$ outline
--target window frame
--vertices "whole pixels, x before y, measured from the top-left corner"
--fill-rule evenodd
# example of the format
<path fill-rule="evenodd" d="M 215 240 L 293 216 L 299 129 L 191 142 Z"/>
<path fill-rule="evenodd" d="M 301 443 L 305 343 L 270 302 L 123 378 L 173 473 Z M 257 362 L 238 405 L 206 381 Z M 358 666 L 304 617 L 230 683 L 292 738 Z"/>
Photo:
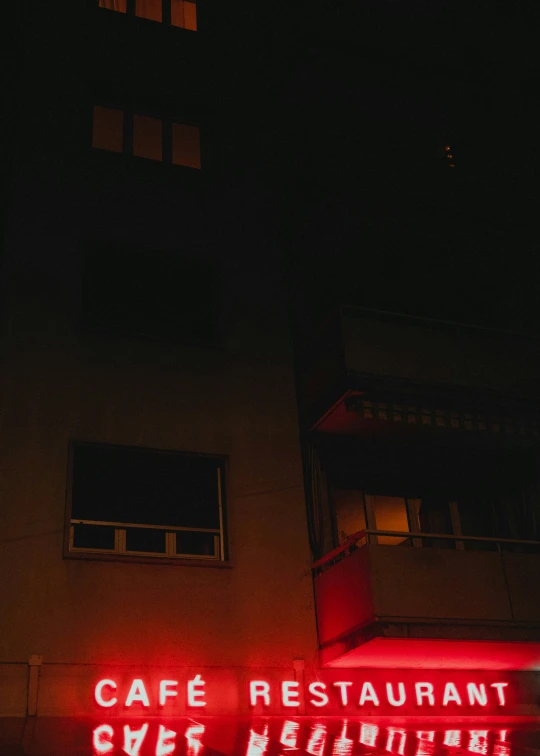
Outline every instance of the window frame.
<path fill-rule="evenodd" d="M 63 559 L 82 559 L 92 561 L 112 561 L 124 563 L 135 563 L 201 567 L 228 568 L 233 566 L 228 525 L 230 513 L 227 496 L 229 469 L 229 460 L 227 455 L 175 450 L 72 439 L 68 444 L 63 549 Z M 115 550 L 103 549 L 90 549 L 73 547 L 73 531 L 77 518 L 72 518 L 73 492 L 73 474 L 76 449 L 88 446 L 122 450 L 131 449 L 143 452 L 210 459 L 217 461 L 218 483 L 219 521 L 220 519 L 218 557 L 203 557 L 199 555 L 173 555 L 169 532 L 218 532 L 218 529 L 185 528 L 178 526 L 154 526 L 141 523 L 107 523 L 111 527 L 115 526 Z M 166 553 L 142 552 L 126 550 L 125 532 L 129 527 L 166 530 Z"/>

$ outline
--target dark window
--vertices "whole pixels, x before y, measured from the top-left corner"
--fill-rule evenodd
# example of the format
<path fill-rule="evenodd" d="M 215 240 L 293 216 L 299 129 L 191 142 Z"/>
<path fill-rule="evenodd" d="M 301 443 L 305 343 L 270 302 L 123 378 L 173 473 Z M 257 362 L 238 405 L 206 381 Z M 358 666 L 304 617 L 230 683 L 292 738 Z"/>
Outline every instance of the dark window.
<path fill-rule="evenodd" d="M 73 444 L 71 448 L 71 481 L 69 523 L 69 553 L 107 553 L 121 556 L 137 555 L 176 558 L 183 557 L 222 561 L 226 558 L 224 495 L 224 459 L 218 457 L 92 444 Z"/>
<path fill-rule="evenodd" d="M 217 272 L 210 266 L 162 252 L 104 246 L 90 249 L 86 255 L 83 278 L 82 325 L 87 330 L 111 332 L 127 336 L 139 336 L 199 345 L 216 345 L 218 340 L 219 282 Z"/>

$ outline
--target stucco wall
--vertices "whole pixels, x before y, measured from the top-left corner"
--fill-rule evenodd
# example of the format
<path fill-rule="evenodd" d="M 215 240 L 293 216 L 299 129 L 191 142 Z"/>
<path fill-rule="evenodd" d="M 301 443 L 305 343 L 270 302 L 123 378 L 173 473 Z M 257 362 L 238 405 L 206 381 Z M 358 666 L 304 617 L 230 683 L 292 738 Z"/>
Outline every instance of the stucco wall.
<path fill-rule="evenodd" d="M 91 234 L 92 218 L 65 194 L 60 181 L 47 187 L 28 179 L 19 195 L 19 212 L 28 204 L 35 209 L 31 224 L 13 223 L 7 251 L 3 347 L 4 352 L 2 426 L 3 452 L 2 512 L 0 661 L 26 663 L 31 654 L 41 654 L 45 663 L 108 663 L 291 667 L 294 657 L 313 662 L 317 649 L 291 355 L 284 298 L 276 284 L 268 242 L 260 241 L 261 260 L 233 254 L 226 240 L 221 248 L 212 250 L 207 238 L 201 256 L 230 255 L 221 260 L 224 297 L 222 347 L 211 349 L 82 335 L 77 331 L 80 302 L 80 278 L 85 234 Z M 69 439 L 228 455 L 228 526 L 233 567 L 211 568 L 69 560 L 62 557 L 68 443 Z M 129 216 L 112 210 L 106 197 L 99 207 L 114 238 L 170 249 L 171 230 L 153 239 L 151 218 L 131 205 Z M 46 209 L 39 206 L 46 188 L 50 193 Z"/>

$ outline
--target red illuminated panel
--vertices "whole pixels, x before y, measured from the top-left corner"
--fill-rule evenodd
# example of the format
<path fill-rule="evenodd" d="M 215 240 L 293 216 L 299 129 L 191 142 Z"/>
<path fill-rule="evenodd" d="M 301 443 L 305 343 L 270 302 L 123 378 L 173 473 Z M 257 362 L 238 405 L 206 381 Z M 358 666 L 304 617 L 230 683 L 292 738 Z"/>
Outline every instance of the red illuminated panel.
<path fill-rule="evenodd" d="M 321 650 L 323 666 L 350 669 L 355 668 L 418 669 L 469 670 L 473 669 L 490 670 L 540 670 L 540 643 L 481 641 L 375 638 L 347 652 L 343 650 Z"/>

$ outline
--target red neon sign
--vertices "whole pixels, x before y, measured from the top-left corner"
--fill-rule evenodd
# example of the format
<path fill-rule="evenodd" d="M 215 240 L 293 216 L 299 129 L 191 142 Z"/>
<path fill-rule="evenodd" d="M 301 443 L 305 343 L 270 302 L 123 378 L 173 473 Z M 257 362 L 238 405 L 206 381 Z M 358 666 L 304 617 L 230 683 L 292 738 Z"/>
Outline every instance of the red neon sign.
<path fill-rule="evenodd" d="M 298 713 L 335 715 L 340 713 L 382 715 L 398 712 L 404 715 L 413 715 L 428 711 L 445 715 L 456 713 L 472 716 L 477 713 L 498 715 L 507 710 L 509 700 L 514 706 L 517 694 L 508 680 L 497 678 L 496 673 L 424 671 L 420 675 L 413 670 L 398 670 L 397 678 L 391 679 L 392 672 L 352 670 L 340 673 L 336 670 L 318 670 L 315 681 L 306 671 L 305 683 L 294 680 L 249 680 L 246 688 L 237 692 L 240 710 L 249 713 Z M 209 714 L 218 714 L 220 698 L 231 693 L 206 681 L 200 673 L 182 682 L 168 677 L 149 680 L 138 677 L 127 679 L 103 678 L 96 682 L 93 693 L 94 701 L 99 708 L 117 711 L 121 706 L 136 712 L 160 713 L 175 715 L 184 710 L 203 709 Z M 100 747 L 106 748 L 106 738 Z"/>

